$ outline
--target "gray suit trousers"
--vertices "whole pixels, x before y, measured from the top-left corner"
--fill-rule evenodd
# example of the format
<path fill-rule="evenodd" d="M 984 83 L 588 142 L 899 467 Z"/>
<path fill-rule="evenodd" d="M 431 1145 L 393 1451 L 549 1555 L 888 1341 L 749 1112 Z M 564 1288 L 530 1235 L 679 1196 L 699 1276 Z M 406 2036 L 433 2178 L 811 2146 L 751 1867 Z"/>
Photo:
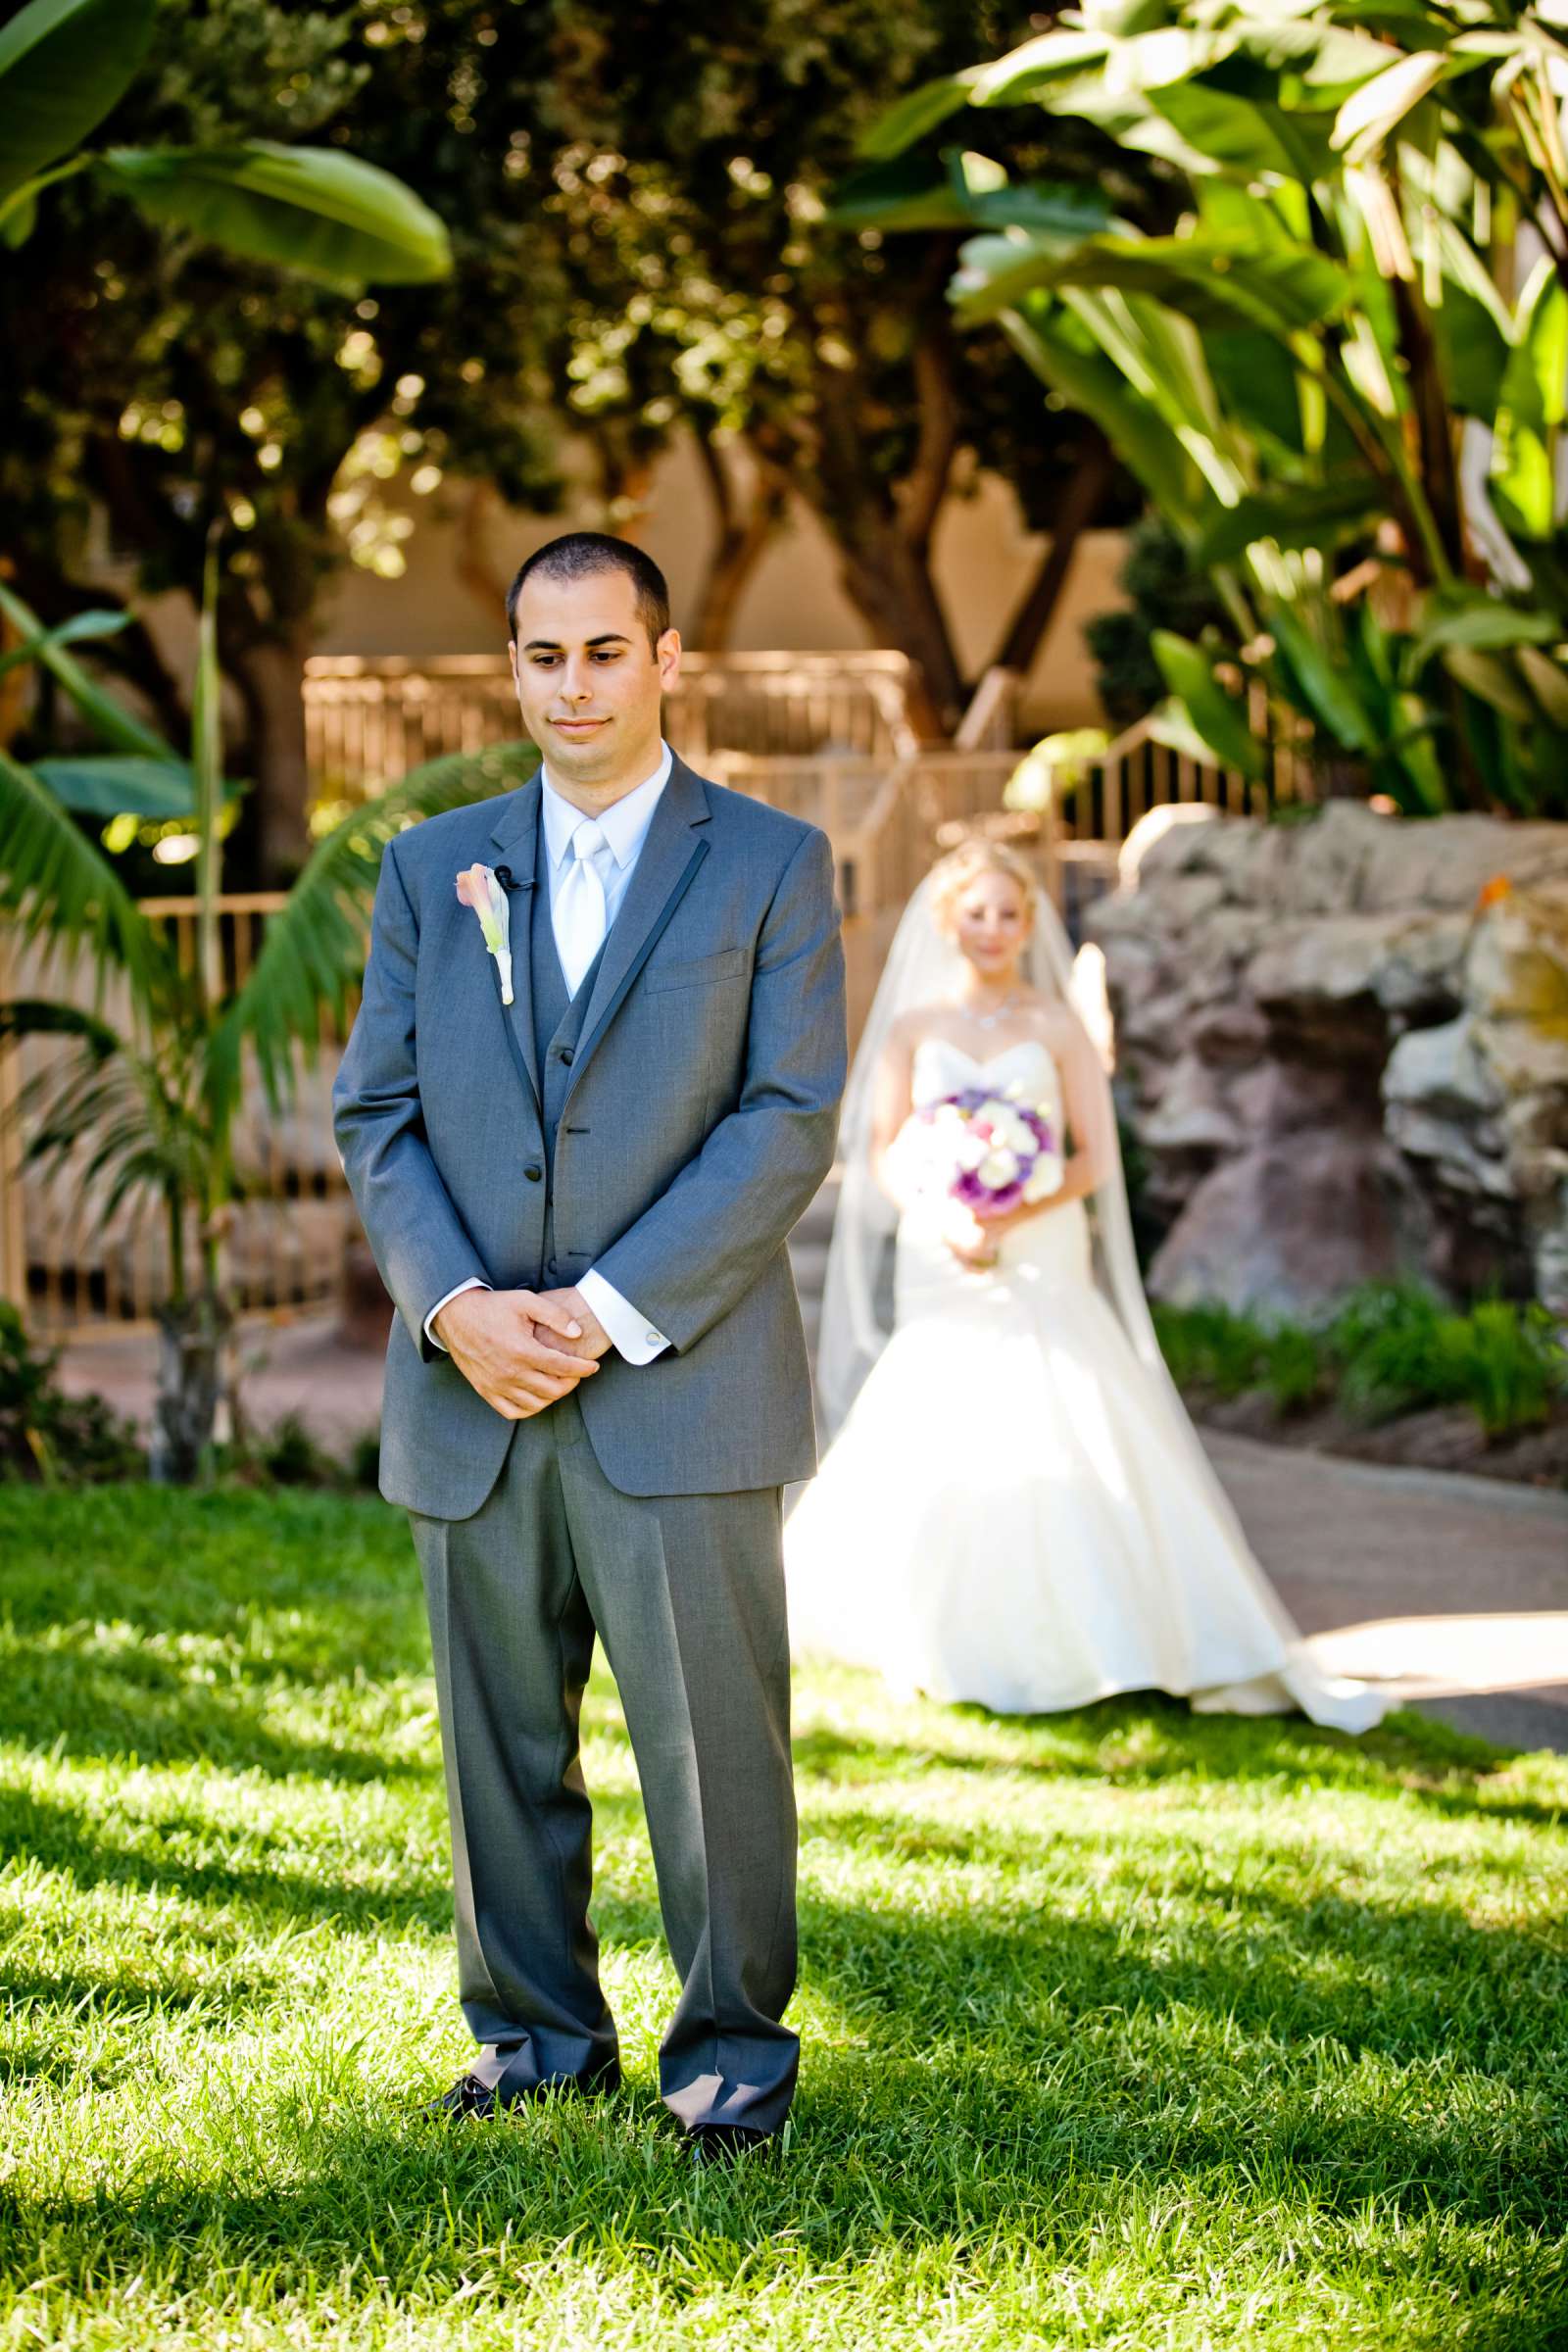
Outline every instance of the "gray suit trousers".
<path fill-rule="evenodd" d="M 636 1497 L 612 1486 L 594 1457 L 575 1393 L 516 1426 L 500 1479 L 473 1517 L 450 1521 L 410 1513 L 430 1614 L 454 1850 L 461 1999 L 475 2040 L 509 2053 L 507 2084 L 590 2082 L 616 2064 L 616 2034 L 598 1981 L 596 1937 L 589 1918 L 591 1813 L 578 1759 L 578 1717 L 597 1630 L 618 1686 L 646 1805 L 665 1932 L 682 1986 L 659 2058 L 662 2098 L 684 2125 L 719 2121 L 775 2131 L 788 2111 L 798 2066 L 798 2037 L 780 2023 L 796 1978 L 796 1823 L 789 1749 L 789 1667 L 778 1489 Z"/>

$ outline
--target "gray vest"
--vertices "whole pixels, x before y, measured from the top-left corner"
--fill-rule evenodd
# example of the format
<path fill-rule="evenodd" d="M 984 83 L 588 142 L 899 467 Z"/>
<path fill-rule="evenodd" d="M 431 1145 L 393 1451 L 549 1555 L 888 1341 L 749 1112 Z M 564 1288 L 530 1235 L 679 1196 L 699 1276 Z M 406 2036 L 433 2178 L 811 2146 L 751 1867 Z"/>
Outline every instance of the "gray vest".
<path fill-rule="evenodd" d="M 595 956 L 574 997 L 569 999 L 555 943 L 550 898 L 550 873 L 544 822 L 541 813 L 536 836 L 534 890 L 530 894 L 530 982 L 537 1064 L 540 1076 L 546 1153 L 547 1198 L 540 1283 L 552 1288 L 570 1277 L 558 1273 L 555 1261 L 554 1205 L 554 1169 L 556 1138 L 574 1054 L 604 951 Z"/>

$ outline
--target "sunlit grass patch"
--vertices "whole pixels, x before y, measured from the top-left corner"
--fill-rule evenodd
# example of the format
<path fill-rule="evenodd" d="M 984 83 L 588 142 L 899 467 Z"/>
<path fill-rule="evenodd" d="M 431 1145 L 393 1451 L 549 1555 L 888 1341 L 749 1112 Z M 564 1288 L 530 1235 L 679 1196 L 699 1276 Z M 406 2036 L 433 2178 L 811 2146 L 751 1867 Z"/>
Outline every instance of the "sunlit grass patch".
<path fill-rule="evenodd" d="M 814 1670 L 798 1688 L 805 2070 L 784 2166 L 692 2179 L 656 2095 L 657 2039 L 673 1995 L 632 1765 L 609 1682 L 593 1691 L 584 1760 L 599 1818 L 597 1917 L 627 2062 L 626 2090 L 602 2106 L 556 2102 L 491 2127 L 432 2128 L 416 2108 L 461 2067 L 438 1740 L 413 1550 L 398 1515 L 343 1495 L 1 1490 L 0 1936 L 8 2001 L 0 2052 L 0 2344 L 448 2350 L 530 2345 L 865 2347 L 1530 2347 L 1568 2341 L 1568 1762 L 1505 1757 L 1407 1717 L 1358 1743 L 1298 1722 L 1204 1719 L 1152 1695 L 1038 1721 L 895 1701 L 866 1677 Z"/>

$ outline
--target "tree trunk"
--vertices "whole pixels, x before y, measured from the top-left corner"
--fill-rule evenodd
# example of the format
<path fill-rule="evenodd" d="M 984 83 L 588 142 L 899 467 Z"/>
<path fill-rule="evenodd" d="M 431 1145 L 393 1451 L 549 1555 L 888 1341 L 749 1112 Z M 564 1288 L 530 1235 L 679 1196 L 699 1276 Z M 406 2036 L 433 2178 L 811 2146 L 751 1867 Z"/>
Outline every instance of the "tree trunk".
<path fill-rule="evenodd" d="M 744 496 L 733 467 L 712 434 L 697 427 L 697 447 L 712 496 L 719 532 L 698 597 L 687 640 L 695 650 L 721 651 L 727 647 L 743 594 L 785 514 L 789 493 L 788 475 L 753 443 L 749 447 L 755 474 L 748 494 Z"/>
<path fill-rule="evenodd" d="M 871 627 L 877 642 L 904 652 L 916 666 L 911 692 L 911 716 L 918 732 L 931 741 L 949 737 L 959 722 L 965 697 L 964 682 L 927 563 L 891 520 L 862 512 L 849 527 L 842 518 L 839 531 L 842 576 L 847 593 Z"/>
<path fill-rule="evenodd" d="M 863 418 L 868 393 L 858 373 L 821 365 L 815 377 L 815 441 L 799 480 L 840 555 L 842 585 L 879 643 L 901 650 L 917 665 L 910 710 L 919 732 L 929 738 L 949 737 L 959 721 L 966 684 L 931 573 L 931 537 L 957 449 L 958 409 L 952 382 L 951 330 L 943 314 L 928 320 L 912 355 L 921 412 L 918 445 L 904 479 L 888 485 L 866 464 Z"/>
<path fill-rule="evenodd" d="M 511 577 L 497 571 L 487 543 L 486 529 L 490 514 L 499 503 L 493 482 L 476 480 L 469 487 L 459 515 L 456 545 L 456 567 L 460 580 L 492 619 L 499 635 L 505 627 L 505 605 Z"/>
<path fill-rule="evenodd" d="M 149 1475 L 154 1483 L 192 1484 L 201 1476 L 213 1444 L 217 1409 L 223 1387 L 222 1357 L 233 1318 L 217 1294 L 205 1291 L 160 1309 L 158 1391 L 149 1453 Z"/>
<path fill-rule="evenodd" d="M 229 667 L 244 701 L 253 782 L 241 821 L 240 851 L 256 888 L 281 888 L 299 871 L 311 850 L 306 813 L 310 795 L 303 698 L 303 664 L 311 640 L 306 631 L 293 640 L 267 640 L 230 656 Z"/>
<path fill-rule="evenodd" d="M 1108 445 L 1102 437 L 1070 477 L 1053 522 L 1051 545 L 1029 589 L 1017 608 L 994 662 L 1026 677 L 1052 620 L 1067 581 L 1080 536 L 1092 523 L 1114 474 L 1114 460 Z"/>

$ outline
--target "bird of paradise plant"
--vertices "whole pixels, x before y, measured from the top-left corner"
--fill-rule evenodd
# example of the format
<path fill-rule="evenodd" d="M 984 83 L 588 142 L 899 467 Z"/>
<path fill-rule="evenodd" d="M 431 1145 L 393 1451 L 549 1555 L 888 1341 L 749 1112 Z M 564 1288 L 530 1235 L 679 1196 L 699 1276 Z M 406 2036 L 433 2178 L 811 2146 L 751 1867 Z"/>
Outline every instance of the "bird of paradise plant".
<path fill-rule="evenodd" d="M 1568 41 L 1549 0 L 1405 0 L 1396 8 L 1324 0 L 1085 0 L 1012 53 L 913 92 L 886 115 L 838 209 L 848 225 L 971 228 L 951 292 L 962 320 L 997 323 L 1054 397 L 1091 414 L 1211 580 L 1230 618 L 1229 643 L 1155 636 L 1177 738 L 1253 776 L 1265 762 L 1228 680 L 1239 670 L 1312 722 L 1319 760 L 1418 814 L 1458 804 L 1558 813 L 1568 803 L 1568 500 L 1558 460 L 1568 410 L 1568 173 L 1561 112 L 1568 95 Z M 1148 236 L 1105 207 L 1088 228 L 1043 187 L 1013 184 L 992 159 L 953 150 L 924 166 L 904 151 L 966 109 L 1020 106 L 1090 122 L 1136 158 L 1157 157 L 1191 200 L 1175 234 Z"/>

